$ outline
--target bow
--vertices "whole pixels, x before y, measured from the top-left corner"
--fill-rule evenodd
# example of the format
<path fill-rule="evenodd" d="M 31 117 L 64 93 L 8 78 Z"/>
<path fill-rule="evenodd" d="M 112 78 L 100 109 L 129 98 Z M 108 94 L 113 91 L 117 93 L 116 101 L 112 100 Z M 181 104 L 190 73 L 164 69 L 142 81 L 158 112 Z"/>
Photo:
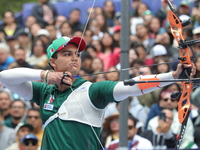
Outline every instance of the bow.
<path fill-rule="evenodd" d="M 183 27 L 184 27 L 190 24 L 190 20 L 183 22 L 179 19 L 175 9 L 173 5 L 171 4 L 170 0 L 167 0 L 167 2 L 171 10 L 169 11 L 168 12 L 168 19 L 170 23 L 171 32 L 173 36 L 176 40 L 177 41 L 179 46 L 178 46 L 180 54 L 180 57 L 177 59 L 179 59 L 181 64 L 191 64 L 192 66 L 192 60 L 194 60 L 194 56 L 190 56 L 194 53 L 193 52 L 189 47 L 192 43 L 186 42 L 183 37 L 182 32 Z M 192 89 L 192 82 L 188 81 L 183 81 L 182 84 L 182 91 L 179 96 L 178 107 L 178 117 L 180 124 L 182 124 L 180 132 L 180 134 L 178 134 L 176 138 L 177 142 L 175 148 L 175 150 L 178 150 L 181 144 L 185 132 L 188 119 L 191 109 L 190 96 Z M 189 79 L 191 68 L 183 68 L 183 72 L 181 74 L 179 78 L 185 79 Z"/>
<path fill-rule="evenodd" d="M 194 79 L 190 79 L 191 67 L 189 68 L 183 68 L 183 70 L 179 77 L 179 79 L 173 80 L 159 80 L 155 78 L 153 79 L 146 79 L 138 81 L 134 81 L 133 79 L 125 80 L 124 81 L 124 85 L 130 85 L 139 84 L 138 86 L 142 89 L 156 86 L 161 82 L 181 82 L 182 84 L 182 92 L 175 93 L 170 96 L 173 98 L 179 98 L 178 105 L 178 117 L 180 124 L 182 124 L 180 132 L 176 137 L 177 142 L 174 150 L 178 150 L 180 146 L 185 132 L 188 119 L 191 109 L 190 96 L 192 89 L 197 87 L 198 85 L 199 87 L 199 80 L 198 78 Z M 183 28 L 191 23 L 190 20 L 182 21 L 179 18 L 176 12 L 175 8 L 172 4 L 170 0 L 166 0 L 170 8 L 168 12 L 168 18 L 170 25 L 171 32 L 175 40 L 177 41 L 180 55 L 178 59 L 179 59 L 182 66 L 185 64 L 189 64 L 193 65 L 192 61 L 195 59 L 193 50 L 188 46 L 191 46 L 197 43 L 200 43 L 199 39 L 195 40 L 185 41 L 182 34 L 182 30 Z"/>

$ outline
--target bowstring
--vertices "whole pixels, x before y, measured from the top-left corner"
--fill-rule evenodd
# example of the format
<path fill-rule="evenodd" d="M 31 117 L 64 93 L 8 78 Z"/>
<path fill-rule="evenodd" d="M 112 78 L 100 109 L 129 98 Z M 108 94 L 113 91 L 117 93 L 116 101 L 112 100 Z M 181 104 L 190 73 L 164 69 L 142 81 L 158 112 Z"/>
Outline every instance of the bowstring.
<path fill-rule="evenodd" d="M 81 39 L 80 41 L 77 49 L 75 55 L 74 63 L 75 63 L 75 59 L 77 59 L 76 56 L 77 58 L 77 54 L 79 49 L 84 35 L 89 21 L 90 17 L 94 7 L 94 5 L 96 1 L 97 0 L 93 0 L 92 5 L 90 8 L 91 8 L 89 14 L 87 18 L 87 20 L 85 24 L 84 29 L 82 34 Z M 92 125 L 91 124 L 91 123 L 86 114 L 82 106 L 76 96 L 75 97 L 75 98 L 82 110 L 87 120 L 88 121 L 91 128 L 101 147 L 103 150 L 104 148 L 104 147 L 100 140 L 100 139 L 94 129 Z M 73 88 L 70 86 L 71 91 L 74 92 Z"/>

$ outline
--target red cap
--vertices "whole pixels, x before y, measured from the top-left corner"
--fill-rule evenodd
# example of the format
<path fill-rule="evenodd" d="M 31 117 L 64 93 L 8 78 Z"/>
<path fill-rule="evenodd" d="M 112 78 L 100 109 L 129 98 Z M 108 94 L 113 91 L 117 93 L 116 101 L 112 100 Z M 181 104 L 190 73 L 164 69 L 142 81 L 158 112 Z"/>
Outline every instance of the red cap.
<path fill-rule="evenodd" d="M 121 26 L 120 25 L 116 25 L 115 27 L 114 25 L 114 32 L 117 32 L 121 30 Z"/>

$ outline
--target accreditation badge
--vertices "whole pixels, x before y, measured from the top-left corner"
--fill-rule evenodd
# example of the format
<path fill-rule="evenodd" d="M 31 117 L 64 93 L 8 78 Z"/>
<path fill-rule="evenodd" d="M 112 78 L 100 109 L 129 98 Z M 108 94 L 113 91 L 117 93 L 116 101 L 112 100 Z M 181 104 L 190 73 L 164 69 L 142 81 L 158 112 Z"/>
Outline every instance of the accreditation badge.
<path fill-rule="evenodd" d="M 53 110 L 54 105 L 53 104 L 49 104 L 45 103 L 43 109 L 46 110 L 51 110 L 49 111 Z"/>

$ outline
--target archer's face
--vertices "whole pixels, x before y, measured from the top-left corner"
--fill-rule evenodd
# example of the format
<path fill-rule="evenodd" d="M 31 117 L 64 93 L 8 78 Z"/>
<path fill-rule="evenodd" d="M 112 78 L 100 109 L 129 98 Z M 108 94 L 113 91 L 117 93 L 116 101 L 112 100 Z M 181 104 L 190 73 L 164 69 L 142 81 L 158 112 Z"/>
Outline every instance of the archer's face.
<path fill-rule="evenodd" d="M 51 61 L 51 64 L 54 68 L 55 71 L 60 72 L 68 71 L 72 73 L 72 75 L 77 75 L 79 72 L 81 65 L 80 52 L 77 51 L 77 46 L 73 44 L 69 44 L 71 43 L 67 44 L 67 46 L 62 49 L 61 50 L 57 52 L 57 59 L 51 58 L 50 63 Z"/>

